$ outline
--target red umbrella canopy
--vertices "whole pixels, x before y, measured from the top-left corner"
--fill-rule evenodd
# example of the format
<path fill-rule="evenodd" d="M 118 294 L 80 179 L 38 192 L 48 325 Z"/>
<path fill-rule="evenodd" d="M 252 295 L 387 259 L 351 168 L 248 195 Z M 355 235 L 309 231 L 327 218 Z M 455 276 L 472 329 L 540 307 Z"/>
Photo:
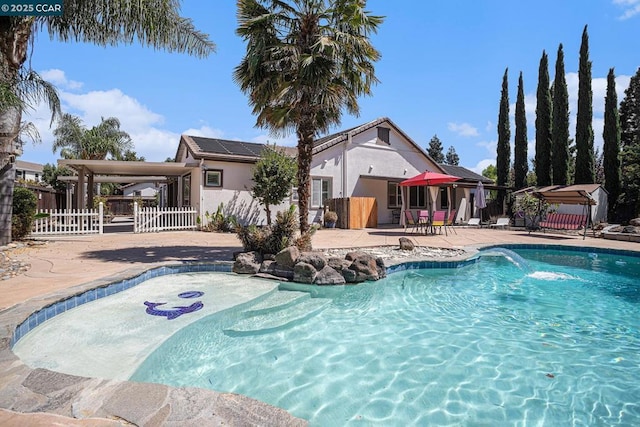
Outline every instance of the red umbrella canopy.
<path fill-rule="evenodd" d="M 425 171 L 425 172 L 401 182 L 400 185 L 403 186 L 432 186 L 447 183 L 453 182 L 461 179 L 460 177 L 439 173 L 429 171 Z"/>

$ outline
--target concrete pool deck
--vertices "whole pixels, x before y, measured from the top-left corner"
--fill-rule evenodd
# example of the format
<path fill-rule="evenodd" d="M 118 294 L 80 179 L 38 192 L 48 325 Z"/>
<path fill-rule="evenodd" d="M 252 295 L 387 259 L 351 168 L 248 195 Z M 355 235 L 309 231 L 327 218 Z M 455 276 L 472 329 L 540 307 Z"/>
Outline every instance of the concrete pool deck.
<path fill-rule="evenodd" d="M 49 238 L 43 245 L 23 246 L 7 250 L 8 255 L 31 265 L 25 273 L 0 282 L 0 324 L 2 328 L 0 352 L 0 425 L 131 425 L 220 425 L 224 423 L 235 425 L 305 425 L 304 421 L 292 417 L 284 411 L 242 396 L 198 389 L 180 388 L 78 377 L 25 366 L 10 350 L 9 343 L 13 328 L 35 311 L 51 303 L 78 292 L 78 288 L 87 289 L 111 283 L 119 278 L 132 277 L 152 267 L 183 262 L 207 262 L 232 259 L 234 252 L 241 250 L 241 244 L 234 234 L 194 232 L 167 232 L 150 234 L 133 234 L 129 233 Z M 566 245 L 576 247 L 592 247 L 639 251 L 640 244 L 631 242 L 549 233 L 528 233 L 522 230 L 503 230 L 456 227 L 457 234 L 427 236 L 404 232 L 403 228 L 386 228 L 355 230 L 321 229 L 313 237 L 313 249 L 348 248 L 398 245 L 398 237 L 409 237 L 419 246 L 473 249 L 488 245 L 513 243 Z"/>

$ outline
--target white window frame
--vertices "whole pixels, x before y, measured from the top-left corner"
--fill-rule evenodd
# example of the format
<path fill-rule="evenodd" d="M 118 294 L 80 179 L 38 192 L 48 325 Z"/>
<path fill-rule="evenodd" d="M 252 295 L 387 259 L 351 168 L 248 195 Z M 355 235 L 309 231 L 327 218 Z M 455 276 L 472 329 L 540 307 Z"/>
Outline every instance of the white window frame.
<path fill-rule="evenodd" d="M 205 173 L 204 181 L 205 187 L 222 187 L 223 185 L 223 171 L 221 170 L 215 170 L 211 169 L 213 170 L 206 170 Z M 213 177 L 217 177 L 217 182 L 210 183 L 210 176 Z"/>
<path fill-rule="evenodd" d="M 398 182 L 388 181 L 387 186 L 387 208 L 401 208 L 402 200 L 401 192 L 402 190 L 400 185 Z"/>
<path fill-rule="evenodd" d="M 311 187 L 311 207 L 318 208 L 324 206 L 325 200 L 332 198 L 332 178 L 324 177 L 319 177 L 315 178 L 312 178 Z M 326 184 L 326 189 L 324 188 Z"/>

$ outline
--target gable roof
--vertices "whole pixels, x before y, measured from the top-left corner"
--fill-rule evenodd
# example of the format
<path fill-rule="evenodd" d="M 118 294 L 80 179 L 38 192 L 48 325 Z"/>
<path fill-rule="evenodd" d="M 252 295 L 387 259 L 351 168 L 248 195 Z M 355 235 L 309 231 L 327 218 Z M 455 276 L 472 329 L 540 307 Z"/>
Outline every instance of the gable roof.
<path fill-rule="evenodd" d="M 493 180 L 476 173 L 464 167 L 456 165 L 440 164 L 439 165 L 447 174 L 460 177 L 464 181 L 471 182 L 475 184 L 480 181 L 484 184 L 494 184 Z"/>
<path fill-rule="evenodd" d="M 387 117 L 382 117 L 367 123 L 331 134 L 318 139 L 314 143 L 313 154 L 316 154 L 343 142 L 347 141 L 350 136 L 352 137 L 385 123 L 392 127 L 395 131 L 401 135 L 422 154 L 437 166 L 441 166 L 434 161 L 422 148 L 391 120 Z M 441 172 L 445 172 L 444 171 L 441 167 Z"/>

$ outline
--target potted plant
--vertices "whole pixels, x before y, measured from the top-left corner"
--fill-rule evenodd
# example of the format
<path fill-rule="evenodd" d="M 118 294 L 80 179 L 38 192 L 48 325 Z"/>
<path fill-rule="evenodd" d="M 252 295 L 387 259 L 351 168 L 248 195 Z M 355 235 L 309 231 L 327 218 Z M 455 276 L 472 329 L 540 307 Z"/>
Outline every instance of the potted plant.
<path fill-rule="evenodd" d="M 333 211 L 327 211 L 324 216 L 325 226 L 325 227 L 330 228 L 335 228 L 335 227 L 338 217 L 337 213 Z"/>

